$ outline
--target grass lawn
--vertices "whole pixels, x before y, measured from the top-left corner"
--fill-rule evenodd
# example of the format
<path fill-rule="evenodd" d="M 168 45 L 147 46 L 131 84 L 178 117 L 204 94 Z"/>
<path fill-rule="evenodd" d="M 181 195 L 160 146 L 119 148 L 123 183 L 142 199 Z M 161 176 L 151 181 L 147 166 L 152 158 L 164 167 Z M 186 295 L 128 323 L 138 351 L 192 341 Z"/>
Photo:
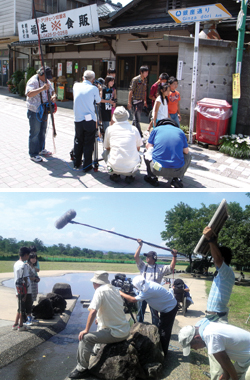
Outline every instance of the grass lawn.
<path fill-rule="evenodd" d="M 72 270 L 87 271 L 106 270 L 112 272 L 123 273 L 127 274 L 132 273 L 138 273 L 138 270 L 136 264 L 128 264 L 110 263 L 82 262 L 46 262 L 40 261 L 40 266 L 41 270 L 65 270 L 69 271 Z M 0 273 L 12 272 L 13 270 L 14 261 L 0 261 Z M 179 265 L 175 268 L 178 270 L 185 270 L 186 265 Z"/>

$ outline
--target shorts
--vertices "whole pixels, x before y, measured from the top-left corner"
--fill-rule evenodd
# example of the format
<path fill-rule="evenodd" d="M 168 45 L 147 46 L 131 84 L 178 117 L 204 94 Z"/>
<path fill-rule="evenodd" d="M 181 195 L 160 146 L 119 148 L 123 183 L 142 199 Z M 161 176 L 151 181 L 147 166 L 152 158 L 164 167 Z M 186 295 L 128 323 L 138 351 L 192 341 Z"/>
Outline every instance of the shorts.
<path fill-rule="evenodd" d="M 20 313 L 22 313 L 31 314 L 33 301 L 32 300 L 32 294 L 28 294 L 26 295 L 26 299 L 24 302 L 23 299 L 24 295 L 22 295 L 18 294 L 18 308 L 17 312 Z"/>

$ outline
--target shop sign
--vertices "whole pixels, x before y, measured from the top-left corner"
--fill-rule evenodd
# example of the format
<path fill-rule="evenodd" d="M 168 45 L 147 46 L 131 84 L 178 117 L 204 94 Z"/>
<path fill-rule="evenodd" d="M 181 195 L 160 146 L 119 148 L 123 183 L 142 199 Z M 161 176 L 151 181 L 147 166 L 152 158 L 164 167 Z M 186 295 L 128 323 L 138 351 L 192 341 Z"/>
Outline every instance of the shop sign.
<path fill-rule="evenodd" d="M 58 91 L 57 96 L 58 100 L 62 100 L 60 101 L 64 100 L 64 90 L 65 92 L 64 86 L 58 86 Z"/>
<path fill-rule="evenodd" d="M 199 6 L 186 8 L 177 9 L 169 11 L 168 10 L 169 15 L 173 18 L 176 23 L 181 23 L 192 22 L 205 21 L 215 19 L 231 18 L 232 16 L 228 11 L 222 4 L 218 3 L 219 4 L 211 4 L 203 6 Z"/>
<path fill-rule="evenodd" d="M 71 61 L 67 61 L 66 72 L 68 74 L 72 74 L 72 62 Z"/>
<path fill-rule="evenodd" d="M 43 39 L 55 38 L 88 33 L 97 32 L 100 30 L 96 4 L 91 5 L 55 14 L 50 14 L 37 19 L 39 28 L 40 38 Z M 34 18 L 30 20 L 24 21 L 18 23 L 19 41 L 31 41 L 38 40 L 37 26 Z"/>
<path fill-rule="evenodd" d="M 62 76 L 62 63 L 58 63 L 58 77 Z"/>

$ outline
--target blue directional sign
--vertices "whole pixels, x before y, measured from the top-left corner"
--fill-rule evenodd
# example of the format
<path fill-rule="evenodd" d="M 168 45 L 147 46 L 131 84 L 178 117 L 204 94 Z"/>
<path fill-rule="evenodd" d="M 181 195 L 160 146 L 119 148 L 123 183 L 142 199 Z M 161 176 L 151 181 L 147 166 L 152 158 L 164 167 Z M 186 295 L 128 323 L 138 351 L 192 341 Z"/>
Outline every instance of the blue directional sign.
<path fill-rule="evenodd" d="M 176 23 L 186 23 L 202 21 L 206 21 L 216 19 L 230 18 L 232 16 L 223 5 L 219 3 L 220 4 L 215 4 L 186 8 L 176 9 L 168 11 L 169 15 L 173 18 Z"/>

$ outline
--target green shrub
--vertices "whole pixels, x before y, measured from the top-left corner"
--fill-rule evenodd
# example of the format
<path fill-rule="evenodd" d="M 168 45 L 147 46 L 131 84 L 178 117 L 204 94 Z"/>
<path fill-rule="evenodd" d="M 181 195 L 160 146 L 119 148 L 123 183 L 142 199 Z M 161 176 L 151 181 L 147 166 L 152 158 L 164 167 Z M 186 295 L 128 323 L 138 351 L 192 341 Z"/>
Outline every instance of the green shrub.
<path fill-rule="evenodd" d="M 22 79 L 18 85 L 18 91 L 19 95 L 23 97 L 25 94 L 25 90 L 26 84 L 25 79 Z"/>
<path fill-rule="evenodd" d="M 18 86 L 19 82 L 23 79 L 24 79 L 24 72 L 22 71 L 19 70 L 15 71 L 11 77 L 13 80 L 13 84 L 14 86 Z"/>
<path fill-rule="evenodd" d="M 28 81 L 32 76 L 36 74 L 36 71 L 34 67 L 30 67 L 27 72 L 27 76 L 26 81 L 27 83 Z"/>
<path fill-rule="evenodd" d="M 244 135 L 244 136 L 241 134 L 237 135 L 231 134 L 233 135 L 225 135 L 220 137 L 220 152 L 236 158 L 243 159 L 249 159 L 250 157 L 250 136 Z"/>

